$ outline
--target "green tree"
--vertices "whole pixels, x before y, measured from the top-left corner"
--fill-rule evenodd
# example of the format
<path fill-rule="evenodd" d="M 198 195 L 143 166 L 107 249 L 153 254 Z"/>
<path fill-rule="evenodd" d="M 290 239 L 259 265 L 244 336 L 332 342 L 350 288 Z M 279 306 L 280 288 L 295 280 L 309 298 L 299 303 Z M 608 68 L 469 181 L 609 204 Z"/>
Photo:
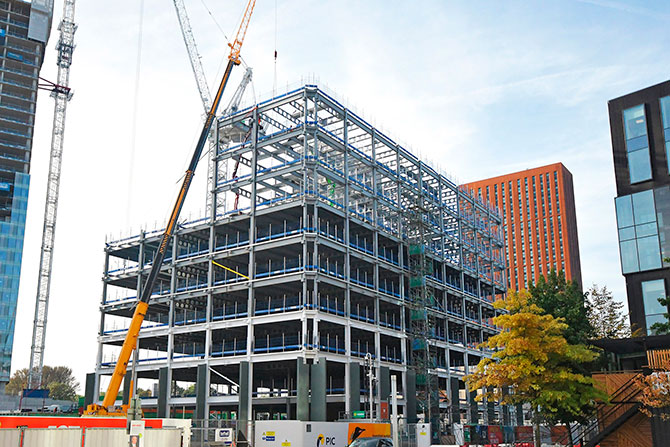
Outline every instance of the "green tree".
<path fill-rule="evenodd" d="M 627 315 L 623 313 L 624 304 L 614 299 L 611 291 L 608 290 L 606 286 L 599 288 L 597 284 L 593 284 L 586 293 L 587 301 L 588 305 L 587 309 L 590 322 L 594 330 L 596 338 L 623 338 L 630 337 L 631 333 Z"/>
<path fill-rule="evenodd" d="M 666 321 L 662 322 L 657 322 L 652 325 L 650 329 L 653 333 L 657 335 L 666 334 L 670 333 L 670 313 L 666 313 L 663 314 Z M 670 304 L 670 297 L 666 297 L 664 298 L 659 298 L 657 301 L 667 309 Z"/>
<path fill-rule="evenodd" d="M 526 290 L 520 292 L 510 292 L 506 298 L 494 304 L 497 309 L 503 309 L 509 312 L 494 318 L 494 323 L 502 328 L 502 332 L 490 338 L 484 345 L 495 351 L 490 359 L 482 359 L 473 374 L 466 376 L 470 391 L 481 389 L 485 390 L 477 399 L 497 400 L 507 404 L 530 404 L 534 413 L 533 420 L 538 433 L 541 422 L 558 423 L 584 422 L 594 409 L 596 400 L 606 398 L 606 394 L 596 388 L 591 377 L 575 372 L 573 365 L 592 362 L 598 355 L 583 345 L 573 345 L 568 343 L 564 334 L 568 328 L 563 318 L 555 318 L 536 305 Z M 541 440 L 536 435 L 536 446 Z M 509 393 L 502 392 L 510 389 Z"/>
<path fill-rule="evenodd" d="M 62 384 L 62 387 L 57 387 L 58 391 L 58 395 L 76 396 L 79 385 L 78 381 L 74 378 L 71 368 L 63 366 L 52 367 L 44 365 L 42 373 L 42 388 L 49 389 L 51 397 L 52 384 Z M 5 389 L 6 394 L 13 395 L 20 395 L 23 389 L 28 388 L 28 368 L 17 370 L 11 378 Z"/>
<path fill-rule="evenodd" d="M 140 397 L 151 397 L 152 395 L 152 394 L 151 390 L 147 389 L 137 388 L 137 395 Z"/>
<path fill-rule="evenodd" d="M 563 334 L 570 345 L 587 344 L 595 335 L 595 331 L 589 319 L 589 307 L 584 295 L 576 282 L 566 280 L 563 271 L 551 270 L 546 279 L 542 275 L 535 285 L 529 283 L 528 287 L 531 297 L 531 302 L 537 305 L 547 313 L 557 318 L 562 318 L 568 326 Z"/>
<path fill-rule="evenodd" d="M 53 399 L 60 400 L 66 400 L 75 401 L 77 396 L 76 391 L 70 386 L 61 382 L 52 382 L 48 385 L 49 393 L 49 397 Z"/>

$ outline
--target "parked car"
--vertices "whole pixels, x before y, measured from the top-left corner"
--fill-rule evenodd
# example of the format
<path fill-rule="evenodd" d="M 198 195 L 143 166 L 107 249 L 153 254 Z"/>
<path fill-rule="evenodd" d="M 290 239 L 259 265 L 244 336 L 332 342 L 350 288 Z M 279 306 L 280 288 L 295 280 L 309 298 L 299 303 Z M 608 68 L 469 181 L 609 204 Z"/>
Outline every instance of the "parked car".
<path fill-rule="evenodd" d="M 355 439 L 348 447 L 393 447 L 393 442 L 391 438 L 385 437 L 366 437 Z"/>

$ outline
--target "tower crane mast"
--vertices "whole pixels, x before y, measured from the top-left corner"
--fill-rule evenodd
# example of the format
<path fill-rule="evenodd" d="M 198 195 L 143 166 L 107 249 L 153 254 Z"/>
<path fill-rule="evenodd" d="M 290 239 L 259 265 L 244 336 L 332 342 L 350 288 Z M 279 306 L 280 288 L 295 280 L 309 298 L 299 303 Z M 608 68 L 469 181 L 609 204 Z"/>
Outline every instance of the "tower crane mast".
<path fill-rule="evenodd" d="M 211 107 L 211 99 L 210 92 L 202 64 L 201 57 L 199 53 L 185 5 L 183 0 L 173 0 L 183 39 L 186 47 L 190 62 L 197 86 L 205 112 Z M 208 214 L 214 218 L 216 208 L 215 197 L 213 192 L 216 187 L 217 176 L 216 153 L 216 142 L 213 131 L 210 131 L 209 140 L 209 147 L 210 153 L 208 167 L 208 183 L 207 206 Z M 238 108 L 244 93 L 252 78 L 253 70 L 247 66 L 243 77 L 224 112 L 225 115 L 235 112 Z"/>
<path fill-rule="evenodd" d="M 51 95 L 55 100 L 50 156 L 40 260 L 30 361 L 28 384 L 29 389 L 36 389 L 41 386 L 44 354 L 45 338 L 49 299 L 55 234 L 63 149 L 66 112 L 67 105 L 72 96 L 69 84 L 70 69 L 74 47 L 74 35 L 77 27 L 74 22 L 75 6 L 75 0 L 64 0 L 62 19 L 58 27 L 60 34 L 57 46 L 58 54 L 57 64 L 58 68 L 57 79 L 55 83 L 40 78 L 39 88 L 51 90 Z"/>
<path fill-rule="evenodd" d="M 196 81 L 205 113 L 211 108 L 212 101 L 209 89 L 202 64 L 190 23 L 183 0 L 173 0 L 182 34 L 187 50 L 190 62 Z"/>

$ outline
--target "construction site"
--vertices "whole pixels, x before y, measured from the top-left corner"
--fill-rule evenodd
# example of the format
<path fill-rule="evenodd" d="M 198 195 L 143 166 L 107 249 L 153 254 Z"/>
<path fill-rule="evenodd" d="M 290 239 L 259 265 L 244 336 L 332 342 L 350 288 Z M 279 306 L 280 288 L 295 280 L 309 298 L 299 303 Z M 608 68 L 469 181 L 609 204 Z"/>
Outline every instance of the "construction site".
<path fill-rule="evenodd" d="M 105 243 L 96 368 L 86 377 L 83 418 L 62 420 L 11 416 L 1 420 L 5 445 L 110 445 L 127 441 L 132 445 L 274 445 L 275 437 L 290 447 L 291 431 L 325 433 L 314 439 L 295 441 L 296 447 L 313 443 L 344 447 L 361 436 L 393 437 L 392 444 L 398 446 L 399 423 L 407 436 L 401 443 L 407 447 L 453 439 L 453 424 L 523 425 L 523 409 L 477 398 L 478 391 L 469 391 L 464 379 L 482 359 L 492 355 L 482 344 L 501 330 L 492 322 L 499 313 L 492 304 L 506 294 L 505 248 L 500 213 L 373 126 L 320 85 L 308 83 L 242 107 L 242 98 L 253 74 L 239 55 L 256 1 L 248 0 L 217 93 L 210 93 L 183 1 L 173 1 L 205 113 L 203 127 L 166 227 Z M 55 106 L 30 364 L 18 411 L 43 411 L 48 394 L 42 376 L 67 102 L 73 97 L 68 83 L 75 35 L 74 0 L 65 0 L 59 29 L 57 80 L 31 84 L 50 91 Z M 207 158 L 207 214 L 191 222 L 179 218 L 199 160 Z M 34 14 L 18 1 L 3 6 L 11 16 L 43 14 L 41 42 L 46 42 L 54 2 L 33 2 Z M 225 111 L 217 111 L 234 66 L 247 68 Z M 2 94 L 20 86 L 14 61 L 4 65 Z M 23 123 L 9 111 L 4 120 Z M 9 359 L 1 370 L 9 381 Z M 4 103 L 2 107 L 19 113 L 22 109 Z M 70 426 L 72 431 L 52 430 L 54 426 Z M 370 425 L 350 425 L 362 419 Z"/>
<path fill-rule="evenodd" d="M 374 412 L 389 398 L 391 377 L 396 375 L 404 417 L 416 421 L 417 402 L 428 402 L 441 421 L 502 420 L 503 410 L 490 403 L 488 408 L 474 402 L 461 379 L 487 353 L 477 347 L 495 333 L 493 301 L 505 292 L 504 257 L 500 215 L 391 140 L 315 85 L 306 86 L 216 120 L 216 155 L 212 160 L 216 180 L 211 189 L 212 216 L 182 224 L 171 239 L 138 340 L 137 377 L 156 381 L 157 396 L 142 399 L 142 407 L 166 418 L 189 410 L 203 419 L 216 412 L 240 419 L 289 419 L 331 421 L 365 408 L 369 393 L 364 358 L 370 356 L 378 377 L 373 387 Z M 161 230 L 105 244 L 105 267 L 95 391 L 111 374 L 161 236 Z M 418 404 L 420 413 L 431 411 Z"/>

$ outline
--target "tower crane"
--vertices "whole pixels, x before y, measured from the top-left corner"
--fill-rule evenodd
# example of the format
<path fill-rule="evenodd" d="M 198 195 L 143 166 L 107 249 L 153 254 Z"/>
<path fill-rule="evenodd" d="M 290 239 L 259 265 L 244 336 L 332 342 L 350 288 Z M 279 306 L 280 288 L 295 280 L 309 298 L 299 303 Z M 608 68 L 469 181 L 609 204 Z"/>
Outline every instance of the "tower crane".
<path fill-rule="evenodd" d="M 192 69 L 205 113 L 206 113 L 211 106 L 211 99 L 210 92 L 202 64 L 201 57 L 199 53 L 190 23 L 184 2 L 184 0 L 173 0 L 182 35 L 187 51 Z M 209 139 L 209 146 L 210 154 L 208 168 L 208 185 L 207 208 L 210 215 L 215 214 L 214 198 L 211 192 L 216 186 L 216 142 L 212 131 L 210 132 Z M 235 112 L 239 106 L 244 93 L 252 78 L 252 71 L 251 67 L 247 67 L 243 77 L 224 112 L 225 115 Z"/>
<path fill-rule="evenodd" d="M 69 86 L 70 69 L 74 47 L 74 35 L 77 27 L 74 22 L 75 0 L 64 0 L 62 19 L 58 28 L 60 33 L 59 40 L 57 45 L 58 55 L 57 63 L 58 67 L 57 79 L 55 83 L 40 78 L 39 88 L 51 91 L 51 95 L 55 100 L 50 157 L 40 259 L 33 331 L 28 382 L 28 387 L 33 390 L 40 387 L 42 383 L 43 362 L 51 277 L 58 202 L 64 138 L 65 122 L 67 105 L 72 96 L 72 92 Z"/>
<path fill-rule="evenodd" d="M 122 407 L 121 411 L 116 411 L 112 408 L 124 377 L 130 357 L 135 348 L 143 320 L 149 307 L 149 303 L 158 274 L 165 258 L 169 243 L 172 237 L 187 194 L 191 184 L 196 168 L 215 118 L 217 109 L 233 68 L 241 63 L 240 58 L 240 51 L 245 37 L 256 0 L 248 0 L 248 2 L 235 38 L 232 43 L 228 44 L 230 48 L 227 65 L 216 93 L 209 108 L 198 140 L 187 170 L 184 176 L 180 190 L 169 217 L 165 230 L 155 254 L 148 277 L 144 284 L 131 321 L 102 404 L 90 404 L 85 413 L 89 415 L 126 415 L 127 407 Z"/>

